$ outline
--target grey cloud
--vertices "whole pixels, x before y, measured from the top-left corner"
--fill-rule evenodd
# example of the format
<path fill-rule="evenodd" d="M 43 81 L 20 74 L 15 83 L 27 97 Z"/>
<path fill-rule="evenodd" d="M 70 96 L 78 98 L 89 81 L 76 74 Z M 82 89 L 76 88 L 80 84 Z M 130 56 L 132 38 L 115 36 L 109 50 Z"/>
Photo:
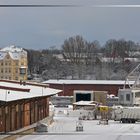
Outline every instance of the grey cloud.
<path fill-rule="evenodd" d="M 63 43 L 64 39 L 71 36 L 79 34 L 89 41 L 98 40 L 103 44 L 107 40 L 111 38 L 115 38 L 117 39 L 122 38 L 134 40 L 139 42 L 139 29 L 140 21 L 139 17 L 140 13 L 140 8 L 96 8 L 86 6 L 88 7 L 58 8 L 0 8 L 0 16 L 1 20 L 0 25 L 0 47 L 5 45 L 9 45 L 10 43 L 20 45 L 26 48 L 36 48 L 40 47 L 43 48 L 49 47 L 54 45 L 59 46 Z M 16 0 L 1 0 L 0 4 L 6 4 L 27 3 L 39 3 L 56 4 L 58 1 L 63 4 L 67 4 L 71 3 L 78 4 L 88 4 L 86 5 L 95 4 L 103 4 L 103 1 L 97 0 L 48 0 L 49 1 L 43 0 L 26 0 L 22 1 Z M 104 4 L 117 4 L 122 3 L 129 4 L 139 4 L 140 2 L 139 0 L 133 0 L 133 3 L 129 0 L 104 0 Z"/>

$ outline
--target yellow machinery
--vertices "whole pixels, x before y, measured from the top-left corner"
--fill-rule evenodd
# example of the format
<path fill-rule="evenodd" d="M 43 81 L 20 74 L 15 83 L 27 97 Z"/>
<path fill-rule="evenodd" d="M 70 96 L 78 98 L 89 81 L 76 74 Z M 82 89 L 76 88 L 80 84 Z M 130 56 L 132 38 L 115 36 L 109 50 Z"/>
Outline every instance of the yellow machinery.
<path fill-rule="evenodd" d="M 108 119 L 109 107 L 107 106 L 99 106 L 99 110 L 101 117 L 100 121 L 99 119 L 99 124 L 108 124 Z"/>

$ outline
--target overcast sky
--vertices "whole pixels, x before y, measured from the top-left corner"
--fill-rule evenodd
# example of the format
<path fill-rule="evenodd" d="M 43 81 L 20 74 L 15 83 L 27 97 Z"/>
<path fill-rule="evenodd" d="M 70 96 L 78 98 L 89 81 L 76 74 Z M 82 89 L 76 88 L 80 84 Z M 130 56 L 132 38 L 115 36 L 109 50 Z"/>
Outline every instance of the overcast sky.
<path fill-rule="evenodd" d="M 127 40 L 132 40 L 140 43 L 140 0 L 23 0 L 0 0 L 0 4 L 61 4 L 66 4 L 83 5 L 78 7 L 58 7 L 30 8 L 8 8 L 0 7 L 0 47 L 4 47 L 8 45 L 13 44 L 29 49 L 42 49 L 48 48 L 52 46 L 56 46 L 59 47 L 63 44 L 64 40 L 72 36 L 78 35 L 82 35 L 86 40 L 91 41 L 98 40 L 102 45 L 109 39 L 121 39 L 123 38 Z M 107 4 L 128 5 L 132 5 L 128 7 L 93 7 L 96 5 L 109 5 Z"/>

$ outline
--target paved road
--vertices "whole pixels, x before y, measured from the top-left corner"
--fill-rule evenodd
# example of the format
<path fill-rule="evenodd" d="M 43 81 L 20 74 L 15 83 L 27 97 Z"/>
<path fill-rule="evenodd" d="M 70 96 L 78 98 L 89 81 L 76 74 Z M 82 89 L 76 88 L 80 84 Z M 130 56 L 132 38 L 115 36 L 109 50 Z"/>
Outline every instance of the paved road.
<path fill-rule="evenodd" d="M 78 120 L 78 117 L 69 117 L 61 111 L 59 113 L 58 109 L 59 110 L 58 108 L 56 112 L 57 112 L 55 118 L 54 116 L 55 122 L 51 125 L 50 125 L 48 129 L 48 133 L 36 133 L 32 135 L 25 136 L 18 139 L 19 140 L 29 140 L 27 139 L 36 140 L 45 140 L 43 139 L 50 140 L 75 140 L 73 139 L 88 140 L 94 139 L 97 140 L 140 140 L 140 123 L 132 124 L 122 124 L 118 122 L 110 121 L 109 120 L 109 125 L 99 125 L 99 121 L 95 120 L 86 121 L 82 121 L 83 126 L 84 130 L 83 132 L 76 132 L 76 124 Z"/>

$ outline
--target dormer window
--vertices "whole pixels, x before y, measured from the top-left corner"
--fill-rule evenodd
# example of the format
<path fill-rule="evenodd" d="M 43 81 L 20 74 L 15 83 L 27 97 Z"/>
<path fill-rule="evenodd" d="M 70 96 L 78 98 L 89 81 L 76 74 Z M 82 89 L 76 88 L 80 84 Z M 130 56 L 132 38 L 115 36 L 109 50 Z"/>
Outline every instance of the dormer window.
<path fill-rule="evenodd" d="M 6 58 L 9 59 L 10 58 L 8 54 Z"/>

